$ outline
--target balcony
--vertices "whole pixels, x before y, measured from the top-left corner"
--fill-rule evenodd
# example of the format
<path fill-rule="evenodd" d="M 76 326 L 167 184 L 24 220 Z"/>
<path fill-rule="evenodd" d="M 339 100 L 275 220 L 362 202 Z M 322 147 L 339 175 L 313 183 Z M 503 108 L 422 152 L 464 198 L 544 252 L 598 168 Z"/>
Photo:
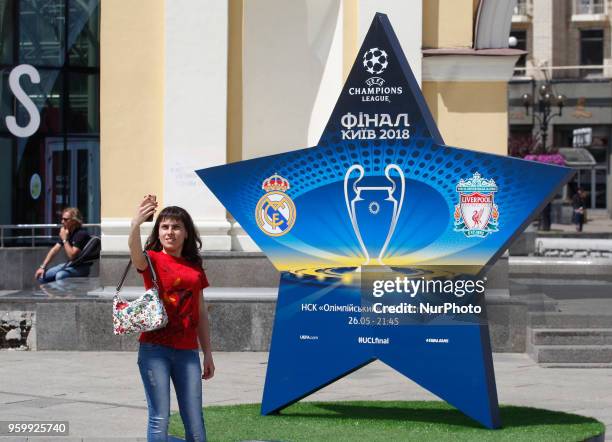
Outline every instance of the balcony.
<path fill-rule="evenodd" d="M 548 78 L 558 80 L 603 80 L 612 78 L 612 60 L 606 59 L 603 65 L 585 65 L 563 66 L 541 66 L 537 67 L 528 63 L 527 66 L 516 66 L 513 73 L 514 79 L 539 79 Z"/>
<path fill-rule="evenodd" d="M 533 5 L 532 0 L 519 0 L 513 11 L 512 22 L 515 23 L 526 23 L 531 22 L 533 10 Z"/>
<path fill-rule="evenodd" d="M 607 21 L 607 0 L 573 0 L 573 12 L 571 20 L 574 22 L 603 22 Z"/>

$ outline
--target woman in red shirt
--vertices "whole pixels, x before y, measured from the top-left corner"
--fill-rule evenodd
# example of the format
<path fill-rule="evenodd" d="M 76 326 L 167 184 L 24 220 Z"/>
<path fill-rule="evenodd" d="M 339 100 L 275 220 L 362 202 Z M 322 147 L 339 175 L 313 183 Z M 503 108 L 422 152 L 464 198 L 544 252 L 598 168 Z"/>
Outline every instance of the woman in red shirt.
<path fill-rule="evenodd" d="M 190 215 L 181 207 L 171 206 L 160 211 L 145 247 L 157 275 L 160 296 L 168 315 L 168 323 L 163 329 L 141 333 L 138 363 L 145 390 L 149 413 L 147 433 L 147 441 L 167 441 L 168 422 L 170 410 L 170 379 L 175 388 L 180 414 L 184 424 L 187 441 L 206 441 L 206 435 L 202 410 L 202 379 L 210 379 L 214 374 L 214 365 L 211 350 L 208 315 L 202 291 L 209 285 L 204 272 L 200 255 L 201 241 Z M 147 289 L 153 286 L 150 270 L 142 253 L 140 225 L 153 215 L 157 207 L 155 197 L 148 195 L 141 203 L 132 221 L 128 242 L 133 263 L 142 276 Z M 198 343 L 204 354 L 204 365 L 200 366 Z"/>

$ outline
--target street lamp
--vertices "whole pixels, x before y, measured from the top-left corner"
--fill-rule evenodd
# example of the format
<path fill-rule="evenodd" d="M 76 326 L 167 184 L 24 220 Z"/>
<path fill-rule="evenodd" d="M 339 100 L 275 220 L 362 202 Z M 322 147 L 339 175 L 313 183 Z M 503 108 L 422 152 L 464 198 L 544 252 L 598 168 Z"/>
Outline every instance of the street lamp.
<path fill-rule="evenodd" d="M 546 146 L 548 134 L 548 126 L 551 120 L 556 117 L 562 115 L 563 108 L 565 104 L 566 98 L 563 94 L 557 94 L 553 93 L 550 81 L 547 80 L 538 87 L 538 94 L 537 101 L 530 94 L 526 93 L 522 95 L 522 101 L 526 111 L 526 115 L 529 115 L 530 108 L 533 108 L 533 114 L 539 125 L 539 130 L 541 138 L 542 153 L 546 153 Z M 549 202 L 542 210 L 539 229 L 546 231 L 550 230 L 551 218 L 551 206 Z M 558 109 L 557 113 L 552 113 L 551 108 L 556 105 Z"/>
<path fill-rule="evenodd" d="M 551 82 L 547 81 L 538 87 L 538 97 L 536 102 L 531 94 L 526 93 L 522 95 L 522 101 L 528 117 L 530 108 L 534 108 L 534 116 L 537 120 L 540 126 L 540 131 L 542 142 L 542 149 L 546 153 L 546 147 L 548 127 L 549 123 L 554 117 L 561 116 L 566 99 L 565 95 L 561 94 L 553 94 L 552 89 Z M 555 105 L 558 107 L 558 113 L 551 113 L 551 107 Z"/>

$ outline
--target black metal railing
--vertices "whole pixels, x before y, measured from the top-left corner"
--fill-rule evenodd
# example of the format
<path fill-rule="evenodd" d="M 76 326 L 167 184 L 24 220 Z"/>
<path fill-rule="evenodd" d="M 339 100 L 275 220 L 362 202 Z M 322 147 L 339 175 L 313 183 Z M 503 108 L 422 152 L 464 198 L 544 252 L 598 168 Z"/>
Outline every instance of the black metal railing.
<path fill-rule="evenodd" d="M 8 224 L 4 225 L 0 225 L 0 247 L 33 247 L 47 245 L 51 243 L 58 238 L 58 229 L 62 226 L 59 224 Z M 83 224 L 83 227 L 88 229 L 94 235 L 100 236 L 101 232 L 101 224 Z"/>

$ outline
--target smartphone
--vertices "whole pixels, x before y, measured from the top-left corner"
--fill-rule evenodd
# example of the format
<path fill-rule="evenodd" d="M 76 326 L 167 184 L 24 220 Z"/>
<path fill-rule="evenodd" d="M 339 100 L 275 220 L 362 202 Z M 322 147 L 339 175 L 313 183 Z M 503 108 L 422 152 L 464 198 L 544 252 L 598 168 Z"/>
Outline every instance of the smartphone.
<path fill-rule="evenodd" d="M 149 195 L 148 197 L 149 201 L 154 202 L 156 202 L 156 196 L 154 195 Z M 146 222 L 152 222 L 154 217 L 154 214 L 151 214 L 146 220 Z"/>

